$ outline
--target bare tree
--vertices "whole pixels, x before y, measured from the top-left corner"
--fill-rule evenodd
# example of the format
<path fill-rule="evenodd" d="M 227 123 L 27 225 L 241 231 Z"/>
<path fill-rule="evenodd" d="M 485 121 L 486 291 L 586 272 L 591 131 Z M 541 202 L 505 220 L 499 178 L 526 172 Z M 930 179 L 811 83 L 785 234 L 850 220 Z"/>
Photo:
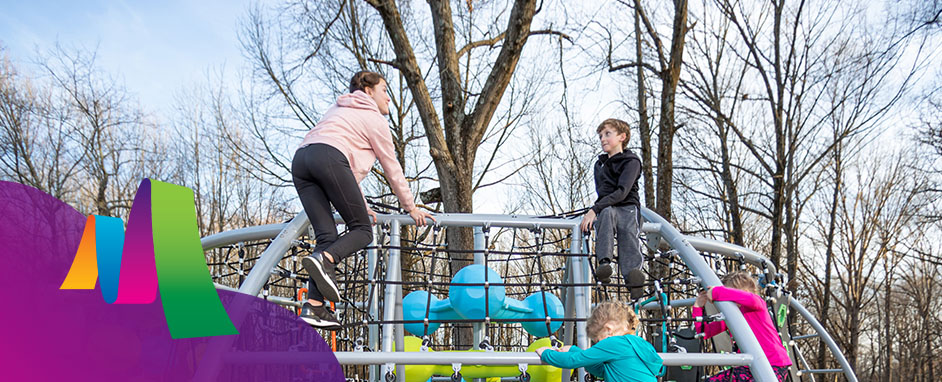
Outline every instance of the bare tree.
<path fill-rule="evenodd" d="M 471 42 L 459 50 L 456 44 L 453 14 L 449 1 L 429 1 L 435 41 L 435 56 L 437 60 L 439 84 L 441 88 L 441 118 L 434 103 L 396 3 L 390 0 L 370 0 L 370 5 L 378 11 L 394 48 L 395 60 L 389 63 L 401 72 L 409 88 L 426 131 L 430 153 L 438 173 L 444 205 L 447 212 L 472 212 L 473 172 L 477 150 L 506 89 L 531 31 L 529 26 L 536 11 L 535 1 L 515 0 L 509 15 L 506 30 L 489 39 Z M 462 55 L 479 46 L 492 46 L 501 42 L 500 51 L 479 91 L 471 91 L 460 70 L 460 60 Z M 448 244 L 455 248 L 468 249 L 472 247 L 473 238 L 469 230 L 449 230 Z"/>
<path fill-rule="evenodd" d="M 864 310 L 878 301 L 880 286 L 892 276 L 894 267 L 898 265 L 906 243 L 920 237 L 922 227 L 915 225 L 917 212 L 930 201 L 925 196 L 926 178 L 916 176 L 914 159 L 904 154 L 882 156 L 867 153 L 873 157 L 864 161 L 865 165 L 853 169 L 856 175 L 853 182 L 842 188 L 836 218 L 838 222 L 835 233 L 834 264 L 838 271 L 835 275 L 837 284 L 832 297 L 842 314 L 832 315 L 831 328 L 852 365 L 856 368 L 859 364 L 860 342 L 868 317 L 864 315 Z"/>
<path fill-rule="evenodd" d="M 896 287 L 894 308 L 895 334 L 900 344 L 896 348 L 895 362 L 887 362 L 892 369 L 885 372 L 897 374 L 899 380 L 926 381 L 936 380 L 941 373 L 938 350 L 942 342 L 942 320 L 936 307 L 940 306 L 942 293 L 942 260 L 938 255 L 938 246 L 933 244 L 924 243 L 913 247 L 909 253 L 908 264 L 899 275 Z"/>
<path fill-rule="evenodd" d="M 87 186 L 82 189 L 96 214 L 111 216 L 118 210 L 128 210 L 139 179 L 119 178 L 139 162 L 135 156 L 135 151 L 140 150 L 143 126 L 143 115 L 122 85 L 101 72 L 95 65 L 95 54 L 78 50 L 73 51 L 57 46 L 48 56 L 40 59 L 39 65 L 49 77 L 72 116 L 66 122 L 80 138 L 82 146 L 87 150 L 83 159 L 84 171 L 87 176 Z"/>
<path fill-rule="evenodd" d="M 638 95 L 639 127 L 642 143 L 642 161 L 646 195 L 646 203 L 649 207 L 651 200 L 649 195 L 653 193 L 655 212 L 668 220 L 672 220 L 671 206 L 673 178 L 673 141 L 678 129 L 675 119 L 675 107 L 677 95 L 677 87 L 680 80 L 686 35 L 689 28 L 687 21 L 688 5 L 687 0 L 674 0 L 673 7 L 672 35 L 669 50 L 665 52 L 664 44 L 654 25 L 639 0 L 635 0 L 632 5 L 622 1 L 618 1 L 633 9 L 635 20 L 635 60 L 624 64 L 614 64 L 611 49 L 612 43 L 609 39 L 609 51 L 607 56 L 608 70 L 612 72 L 628 68 L 636 68 L 638 72 L 637 77 Z M 644 75 L 640 73 L 643 69 L 651 70 L 661 82 L 660 101 L 660 112 L 658 122 L 658 139 L 656 189 L 651 193 L 650 186 L 653 170 L 649 145 L 651 134 L 648 122 Z M 643 62 L 641 30 L 639 23 L 643 24 L 655 50 L 658 68 Z"/>
<path fill-rule="evenodd" d="M 692 127 L 690 136 L 681 146 L 687 148 L 696 159 L 696 163 L 683 169 L 693 171 L 695 177 L 711 176 L 715 181 L 709 183 L 713 192 L 706 191 L 700 181 L 683 188 L 686 193 L 699 194 L 718 203 L 722 210 L 715 220 L 723 222 L 723 239 L 744 246 L 743 218 L 746 211 L 762 216 L 768 215 L 741 203 L 740 188 L 740 173 L 751 174 L 754 170 L 734 158 L 737 146 L 731 125 L 735 122 L 730 117 L 738 114 L 738 108 L 744 100 L 742 96 L 748 64 L 737 59 L 726 42 L 730 32 L 730 24 L 728 20 L 711 15 L 706 12 L 699 20 L 703 30 L 692 34 L 690 41 L 692 57 L 687 63 L 692 79 L 681 84 L 685 92 L 694 102 L 695 107 L 686 107 L 682 110 L 697 120 L 701 120 L 704 127 L 708 129 L 708 136 L 701 136 Z"/>
<path fill-rule="evenodd" d="M 0 59 L 0 130 L 0 175 L 4 179 L 14 181 L 34 187 L 62 200 L 72 200 L 79 183 L 72 178 L 81 171 L 85 152 L 72 126 L 66 122 L 70 119 L 69 110 L 59 107 L 52 97 L 51 91 L 42 85 L 38 86 L 26 76 L 21 75 L 6 56 L 2 55 Z"/>

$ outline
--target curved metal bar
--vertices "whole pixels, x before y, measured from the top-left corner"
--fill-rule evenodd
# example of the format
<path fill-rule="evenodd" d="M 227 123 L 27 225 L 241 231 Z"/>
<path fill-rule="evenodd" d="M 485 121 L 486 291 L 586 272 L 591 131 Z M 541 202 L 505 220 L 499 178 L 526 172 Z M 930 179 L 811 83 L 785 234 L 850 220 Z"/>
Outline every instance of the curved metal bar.
<path fill-rule="evenodd" d="M 201 239 L 201 245 L 205 251 L 244 241 L 249 241 L 269 239 L 276 237 L 289 223 L 281 223 L 279 224 L 272 224 L 256 226 L 226 231 L 207 236 Z"/>
<path fill-rule="evenodd" d="M 774 274 L 777 271 L 773 263 L 765 257 L 750 249 L 734 244 L 712 239 L 683 235 L 687 242 L 699 251 L 719 254 L 728 257 L 732 258 L 737 256 L 737 254 L 741 254 L 744 261 L 759 267 L 767 267 L 770 273 Z M 660 224 L 656 223 L 645 223 L 642 227 L 642 231 L 648 233 L 659 233 L 660 229 Z"/>
<path fill-rule="evenodd" d="M 283 257 L 294 241 L 297 238 L 307 229 L 309 222 L 307 215 L 301 212 L 287 224 L 263 252 L 245 280 L 239 288 L 239 292 L 255 296 L 258 295 L 270 277 L 271 272 Z"/>
<path fill-rule="evenodd" d="M 245 280 L 239 288 L 238 292 L 253 296 L 257 296 L 270 277 L 271 271 L 280 260 L 290 247 L 292 243 L 309 224 L 308 216 L 302 212 L 294 217 L 263 252 Z M 221 354 L 232 346 L 235 336 L 221 336 L 212 338 L 208 345 L 207 356 L 200 365 L 195 374 L 194 380 L 216 380 L 222 365 Z M 230 312 L 230 319 L 238 328 L 248 313 L 246 306 L 236 306 Z"/>
<path fill-rule="evenodd" d="M 775 266 L 765 257 L 750 249 L 735 244 L 704 238 L 685 236 L 686 240 L 695 248 L 700 251 L 719 254 L 728 257 L 734 257 L 738 254 L 742 255 L 743 260 L 754 265 L 767 268 L 771 273 L 775 274 Z M 798 311 L 817 333 L 827 346 L 842 367 L 840 371 L 844 373 L 849 382 L 857 382 L 857 379 L 849 363 L 832 338 L 817 320 L 800 302 L 789 296 L 789 305 Z M 646 223 L 643 227 L 644 232 L 659 233 L 660 223 Z M 680 306 L 691 305 L 694 299 L 689 299 L 678 301 L 672 301 L 671 306 Z M 660 307 L 654 302 L 642 306 L 642 309 L 654 309 Z"/>
<path fill-rule="evenodd" d="M 776 382 L 777 378 L 755 335 L 749 327 L 737 305 L 733 302 L 723 301 L 713 302 L 726 318 L 726 323 L 744 354 L 750 354 L 753 358 L 749 366 L 754 377 L 760 382 Z M 701 278 L 703 287 L 721 286 L 720 280 L 696 250 L 681 233 L 662 217 L 647 208 L 641 208 L 641 214 L 648 221 L 659 224 L 659 234 L 673 249 L 677 251 L 687 266 L 695 275 Z"/>
<path fill-rule="evenodd" d="M 789 306 L 799 312 L 812 327 L 816 330 L 819 335 L 821 340 L 828 346 L 835 358 L 842 367 L 842 371 L 849 382 L 858 382 L 856 376 L 851 366 L 842 353 L 833 339 L 816 319 L 802 304 L 789 295 Z"/>

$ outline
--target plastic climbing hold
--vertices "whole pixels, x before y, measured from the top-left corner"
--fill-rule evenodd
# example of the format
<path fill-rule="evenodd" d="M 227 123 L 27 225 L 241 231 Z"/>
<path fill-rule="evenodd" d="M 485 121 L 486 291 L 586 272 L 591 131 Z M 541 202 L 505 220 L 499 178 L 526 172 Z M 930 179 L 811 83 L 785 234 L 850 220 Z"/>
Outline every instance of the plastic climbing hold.
<path fill-rule="evenodd" d="M 523 377 L 517 365 L 486 366 L 476 365 L 462 365 L 459 373 L 461 378 L 466 381 L 476 378 Z M 451 365 L 405 365 L 405 382 L 425 382 L 434 376 L 450 377 L 456 374 Z M 529 378 L 532 381 L 560 381 L 562 376 L 562 370 L 550 365 L 528 365 L 525 378 Z M 421 350 L 422 339 L 411 336 L 405 336 L 404 341 L 405 352 L 416 352 Z M 549 338 L 540 338 L 528 346 L 527 351 L 532 352 L 541 347 L 552 345 Z M 468 350 L 474 352 L 480 350 Z"/>
<path fill-rule="evenodd" d="M 530 295 L 522 301 L 507 297 L 503 281 L 497 272 L 480 264 L 474 264 L 461 269 L 454 277 L 452 284 L 489 284 L 487 288 L 482 285 L 451 285 L 449 289 L 449 299 L 440 300 L 424 291 L 414 291 L 403 298 L 403 319 L 408 320 L 425 320 L 427 310 L 429 320 L 483 319 L 487 317 L 494 319 L 525 320 L 520 323 L 529 334 L 539 337 L 546 337 L 560 328 L 563 322 L 551 320 L 549 333 L 545 318 L 563 318 L 563 306 L 558 297 L 548 292 L 538 292 Z M 404 325 L 406 330 L 417 336 L 426 335 L 424 323 L 410 323 Z M 428 334 L 437 330 L 441 323 L 428 323 Z"/>

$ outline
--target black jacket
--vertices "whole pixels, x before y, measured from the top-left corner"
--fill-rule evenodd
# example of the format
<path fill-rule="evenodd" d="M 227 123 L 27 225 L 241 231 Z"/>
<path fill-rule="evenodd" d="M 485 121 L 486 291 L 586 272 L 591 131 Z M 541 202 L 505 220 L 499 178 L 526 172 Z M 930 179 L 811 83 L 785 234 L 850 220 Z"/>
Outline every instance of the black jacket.
<path fill-rule="evenodd" d="M 611 157 L 606 154 L 600 155 L 594 167 L 594 178 L 598 198 L 592 208 L 597 214 L 603 209 L 610 206 L 636 205 L 640 207 L 638 178 L 640 174 L 641 164 L 640 158 L 628 149 Z"/>

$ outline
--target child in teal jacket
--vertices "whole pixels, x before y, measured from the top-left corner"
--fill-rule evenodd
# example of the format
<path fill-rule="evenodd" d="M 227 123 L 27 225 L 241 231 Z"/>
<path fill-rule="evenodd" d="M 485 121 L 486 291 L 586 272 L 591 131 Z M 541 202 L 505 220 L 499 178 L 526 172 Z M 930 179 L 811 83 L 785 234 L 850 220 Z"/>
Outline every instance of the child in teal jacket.
<path fill-rule="evenodd" d="M 619 302 L 603 302 L 594 309 L 587 322 L 587 331 L 590 338 L 598 343 L 584 351 L 577 346 L 565 346 L 558 351 L 549 347 L 543 347 L 536 350 L 543 362 L 557 367 L 569 369 L 583 367 L 592 375 L 602 378 L 607 382 L 656 382 L 658 373 L 661 368 L 663 361 L 650 343 L 639 337 L 631 334 L 639 323 L 637 316 L 627 304 Z"/>

